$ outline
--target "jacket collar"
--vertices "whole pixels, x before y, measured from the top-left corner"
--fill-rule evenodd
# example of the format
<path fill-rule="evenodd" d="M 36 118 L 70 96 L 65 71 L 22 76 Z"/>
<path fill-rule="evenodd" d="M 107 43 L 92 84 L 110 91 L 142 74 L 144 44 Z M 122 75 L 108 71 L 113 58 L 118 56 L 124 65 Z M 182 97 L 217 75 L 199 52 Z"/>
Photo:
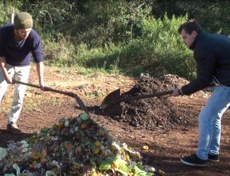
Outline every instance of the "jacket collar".
<path fill-rule="evenodd" d="M 194 50 L 195 46 L 196 46 L 197 42 L 201 37 L 205 35 L 205 32 L 202 31 L 198 34 L 197 35 L 193 42 L 190 46 L 189 49 Z"/>

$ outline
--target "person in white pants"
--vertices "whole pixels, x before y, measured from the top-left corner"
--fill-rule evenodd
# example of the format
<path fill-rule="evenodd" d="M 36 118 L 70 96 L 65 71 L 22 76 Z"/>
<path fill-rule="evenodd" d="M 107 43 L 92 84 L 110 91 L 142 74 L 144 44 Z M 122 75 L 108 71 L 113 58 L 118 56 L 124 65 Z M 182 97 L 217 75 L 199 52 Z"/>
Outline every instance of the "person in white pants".
<path fill-rule="evenodd" d="M 14 24 L 7 24 L 0 28 L 0 91 L 0 105 L 2 102 L 2 100 L 8 88 L 9 84 L 14 84 L 14 95 L 12 105 L 10 110 L 9 117 L 7 125 L 7 129 L 15 133 L 20 133 L 21 131 L 16 124 L 19 118 L 23 106 L 23 102 L 26 90 L 26 86 L 20 84 L 14 83 L 14 79 L 20 81 L 27 83 L 29 78 L 30 69 L 30 65 L 33 60 L 36 64 L 37 71 L 39 83 L 42 90 L 45 86 L 44 79 L 44 74 L 43 53 L 41 41 L 39 36 L 33 28 L 33 20 L 30 14 L 26 12 L 21 12 L 16 14 L 14 18 Z"/>

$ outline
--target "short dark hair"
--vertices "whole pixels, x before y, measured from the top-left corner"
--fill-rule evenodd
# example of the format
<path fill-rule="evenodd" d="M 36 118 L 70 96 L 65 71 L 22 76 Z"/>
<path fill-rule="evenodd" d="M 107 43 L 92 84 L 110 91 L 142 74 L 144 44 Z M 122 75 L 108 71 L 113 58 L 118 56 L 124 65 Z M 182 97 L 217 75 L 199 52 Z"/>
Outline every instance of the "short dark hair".
<path fill-rule="evenodd" d="M 189 34 L 190 34 L 194 31 L 198 32 L 196 33 L 201 33 L 199 32 L 203 31 L 203 29 L 199 23 L 196 19 L 192 19 L 180 25 L 178 29 L 178 31 L 179 35 L 182 31 L 183 30 L 184 30 Z"/>

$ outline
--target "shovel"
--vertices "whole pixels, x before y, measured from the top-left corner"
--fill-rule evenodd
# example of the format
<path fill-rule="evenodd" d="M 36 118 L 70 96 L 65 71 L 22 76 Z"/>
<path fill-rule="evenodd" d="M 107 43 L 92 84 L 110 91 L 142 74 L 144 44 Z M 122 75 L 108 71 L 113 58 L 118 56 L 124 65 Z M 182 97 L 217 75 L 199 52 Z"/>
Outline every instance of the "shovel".
<path fill-rule="evenodd" d="M 88 111 L 84 103 L 80 98 L 79 96 L 71 92 L 69 92 L 58 90 L 48 87 L 44 87 L 43 91 L 44 89 L 44 91 L 48 91 L 57 93 L 69 96 L 75 98 L 77 102 L 78 103 L 80 108 L 86 112 L 88 115 Z M 14 79 L 14 83 L 22 84 L 28 86 L 41 89 L 41 86 L 33 84 L 23 82 L 15 80 Z"/>
<path fill-rule="evenodd" d="M 166 95 L 172 94 L 173 92 L 173 90 L 170 90 L 156 93 L 152 94 L 148 94 L 135 96 L 123 96 L 123 98 L 120 94 L 120 89 L 118 89 L 116 90 L 111 92 L 106 96 L 102 102 L 101 107 L 101 108 L 103 112 L 111 115 L 114 114 L 119 114 L 121 112 L 121 108 L 120 103 L 123 102 L 129 101 L 142 99 L 156 97 L 160 97 Z M 111 110 L 112 109 L 114 110 Z"/>

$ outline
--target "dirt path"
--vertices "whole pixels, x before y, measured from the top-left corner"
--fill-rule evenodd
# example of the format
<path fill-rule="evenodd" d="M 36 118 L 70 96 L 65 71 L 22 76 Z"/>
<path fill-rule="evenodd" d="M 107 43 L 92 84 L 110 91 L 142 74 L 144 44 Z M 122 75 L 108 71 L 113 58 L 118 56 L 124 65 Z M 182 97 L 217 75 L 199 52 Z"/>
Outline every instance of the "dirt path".
<path fill-rule="evenodd" d="M 193 153 L 196 149 L 197 143 L 197 116 L 207 97 L 181 97 L 177 98 L 168 98 L 175 105 L 186 110 L 191 111 L 195 114 L 191 118 L 189 124 L 177 127 L 169 130 L 165 129 L 148 130 L 135 128 L 123 122 L 119 122 L 109 117 L 96 114 L 91 112 L 90 115 L 100 125 L 108 129 L 111 136 L 116 140 L 126 143 L 135 149 L 141 152 L 143 156 L 144 162 L 165 172 L 165 175 L 172 176 L 223 176 L 230 175 L 230 110 L 224 115 L 222 123 L 222 130 L 221 147 L 220 162 L 215 164 L 211 163 L 208 168 L 193 168 L 182 165 L 179 160 L 180 157 Z M 25 105 L 18 124 L 23 131 L 21 136 L 10 134 L 0 133 L 0 146 L 4 148 L 9 140 L 20 140 L 32 135 L 33 132 L 37 132 L 44 127 L 50 127 L 62 118 L 76 117 L 82 111 L 77 108 L 75 100 L 72 98 L 57 94 L 48 92 L 43 92 L 33 88 L 28 88 L 25 100 Z M 46 82 L 51 87 L 76 93 L 82 98 L 89 109 L 95 106 L 99 106 L 103 98 L 110 92 L 120 87 L 122 91 L 127 91 L 137 82 L 131 78 L 113 75 L 103 75 L 96 72 L 90 75 L 85 75 L 73 70 L 69 71 L 50 68 L 46 70 Z M 0 127 L 2 130 L 6 126 L 8 110 L 10 106 L 12 95 L 10 87 L 7 95 L 4 100 L 0 110 Z M 36 83 L 37 81 L 34 68 L 32 68 L 32 72 L 30 80 L 31 83 Z M 143 151 L 142 149 L 143 145 L 149 145 L 149 151 Z"/>

